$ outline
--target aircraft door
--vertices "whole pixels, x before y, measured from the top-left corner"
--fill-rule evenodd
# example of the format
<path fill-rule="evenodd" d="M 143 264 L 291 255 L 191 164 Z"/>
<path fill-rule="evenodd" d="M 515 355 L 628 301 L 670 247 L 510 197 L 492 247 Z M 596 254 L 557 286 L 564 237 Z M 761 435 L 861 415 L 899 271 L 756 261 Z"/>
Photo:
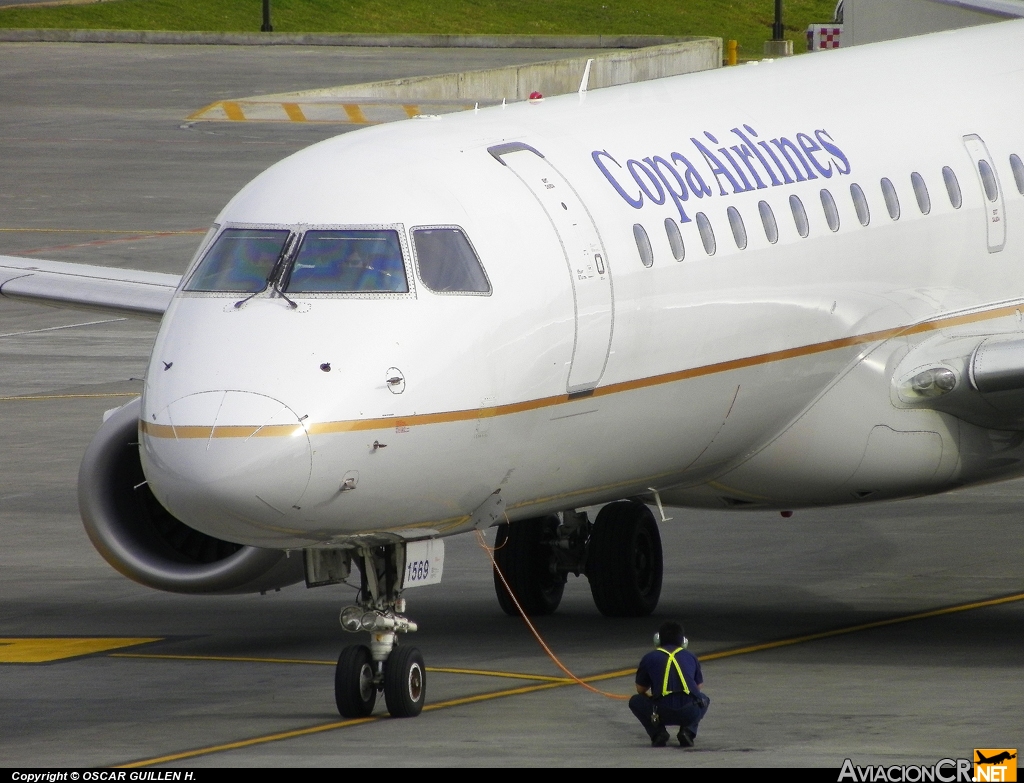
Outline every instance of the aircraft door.
<path fill-rule="evenodd" d="M 990 253 L 1000 252 L 1004 247 L 1006 238 L 1005 213 L 1003 196 L 994 165 L 984 142 L 979 135 L 972 134 L 963 137 L 964 144 L 973 162 L 981 187 L 986 212 L 988 249 Z"/>
<path fill-rule="evenodd" d="M 610 348 L 613 324 L 611 274 L 596 226 L 585 206 L 572 186 L 539 151 L 524 143 L 515 142 L 490 147 L 487 151 L 515 174 L 538 200 L 549 218 L 561 243 L 573 286 L 575 313 L 575 340 L 567 387 L 569 393 L 587 391 L 596 387 L 604 372 Z"/>

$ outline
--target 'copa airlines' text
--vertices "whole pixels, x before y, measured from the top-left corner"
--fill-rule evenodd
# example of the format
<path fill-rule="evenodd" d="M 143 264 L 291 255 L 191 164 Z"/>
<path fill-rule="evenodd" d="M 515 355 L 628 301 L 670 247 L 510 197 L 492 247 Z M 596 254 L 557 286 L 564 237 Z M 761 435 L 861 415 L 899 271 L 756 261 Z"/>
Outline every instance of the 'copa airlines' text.
<path fill-rule="evenodd" d="M 716 194 L 721 196 L 851 173 L 850 161 L 825 129 L 816 129 L 811 133 L 797 132 L 792 139 L 784 136 L 762 140 L 753 127 L 745 125 L 731 129 L 723 142 L 709 132 L 704 132 L 705 139 L 689 138 L 694 150 L 688 156 L 678 151 L 636 159 L 631 157 L 623 163 L 605 149 L 592 151 L 593 160 L 614 189 L 632 208 L 641 209 L 648 203 L 663 205 L 671 201 L 678 211 L 681 222 L 691 222 L 683 204 L 691 198 L 702 199 Z"/>

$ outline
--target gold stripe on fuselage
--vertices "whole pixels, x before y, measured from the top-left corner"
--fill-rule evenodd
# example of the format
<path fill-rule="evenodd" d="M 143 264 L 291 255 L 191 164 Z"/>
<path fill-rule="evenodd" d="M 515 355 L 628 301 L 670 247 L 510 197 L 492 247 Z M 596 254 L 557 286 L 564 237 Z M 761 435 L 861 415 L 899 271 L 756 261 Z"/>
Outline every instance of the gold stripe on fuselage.
<path fill-rule="evenodd" d="M 940 318 L 908 326 L 902 326 L 750 356 L 654 376 L 611 384 L 596 389 L 590 394 L 564 394 L 491 407 L 393 417 L 313 423 L 307 425 L 229 426 L 174 426 L 140 421 L 141 431 L 152 437 L 186 439 L 276 437 L 290 436 L 303 429 L 310 435 L 318 435 L 427 425 L 498 417 L 570 403 L 582 398 L 599 397 L 741 369 L 876 342 L 883 342 L 895 337 L 916 335 L 951 327 L 1014 315 L 1021 305 L 1014 304 L 976 312 Z"/>

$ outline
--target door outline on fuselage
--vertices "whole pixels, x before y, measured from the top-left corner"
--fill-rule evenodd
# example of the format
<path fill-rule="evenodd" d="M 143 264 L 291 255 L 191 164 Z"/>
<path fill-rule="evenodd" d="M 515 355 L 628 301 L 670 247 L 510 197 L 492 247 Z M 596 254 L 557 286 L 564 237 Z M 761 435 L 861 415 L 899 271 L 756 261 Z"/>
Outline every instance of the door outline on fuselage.
<path fill-rule="evenodd" d="M 963 135 L 963 143 L 974 165 L 974 173 L 978 180 L 986 216 L 988 253 L 1001 252 L 1005 246 L 1006 238 L 1005 209 L 1003 193 L 995 165 L 983 139 L 977 134 Z M 989 200 L 981 171 L 982 160 L 989 168 L 994 180 L 997 196 L 995 200 Z"/>
<path fill-rule="evenodd" d="M 614 301 L 610 265 L 597 226 L 585 204 L 571 184 L 540 151 L 522 141 L 490 146 L 487 151 L 518 178 L 536 199 L 547 216 L 559 240 L 572 284 L 575 334 L 567 386 L 568 394 L 591 391 L 598 385 L 605 371 L 610 352 L 614 323 Z"/>

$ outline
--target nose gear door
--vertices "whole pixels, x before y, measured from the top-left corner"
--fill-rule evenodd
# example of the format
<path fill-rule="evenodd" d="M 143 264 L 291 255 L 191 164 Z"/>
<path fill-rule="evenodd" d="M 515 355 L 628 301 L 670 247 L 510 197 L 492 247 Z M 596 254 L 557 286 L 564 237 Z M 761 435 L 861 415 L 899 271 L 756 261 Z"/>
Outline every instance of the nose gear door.
<path fill-rule="evenodd" d="M 520 141 L 489 147 L 488 152 L 515 174 L 538 200 L 551 222 L 560 241 L 572 281 L 575 311 L 575 342 L 567 386 L 568 393 L 587 391 L 596 387 L 603 374 L 609 353 L 613 326 L 611 276 L 605 252 L 595 224 L 582 201 L 571 185 L 538 150 Z"/>

